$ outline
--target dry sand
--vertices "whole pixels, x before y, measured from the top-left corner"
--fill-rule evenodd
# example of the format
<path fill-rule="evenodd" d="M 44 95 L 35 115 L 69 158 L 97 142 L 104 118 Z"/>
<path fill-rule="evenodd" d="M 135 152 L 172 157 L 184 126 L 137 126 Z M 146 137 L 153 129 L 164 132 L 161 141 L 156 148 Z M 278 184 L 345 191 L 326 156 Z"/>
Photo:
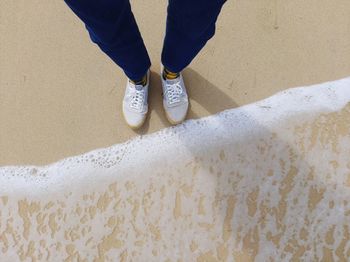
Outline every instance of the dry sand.
<path fill-rule="evenodd" d="M 0 165 L 19 164 L 46 164 L 62 158 L 124 141 L 139 134 L 151 133 L 168 125 L 161 107 L 159 63 L 165 21 L 166 1 L 134 1 L 132 5 L 153 63 L 152 86 L 150 103 L 151 111 L 145 127 L 137 134 L 125 125 L 120 111 L 125 79 L 121 71 L 91 43 L 82 24 L 61 1 L 0 1 Z M 288 87 L 307 85 L 341 78 L 350 75 L 350 2 L 346 0 L 323 1 L 317 0 L 304 1 L 256 0 L 252 1 L 227 1 L 217 25 L 217 33 L 184 74 L 191 98 L 192 107 L 188 118 L 197 118 L 262 99 Z"/>

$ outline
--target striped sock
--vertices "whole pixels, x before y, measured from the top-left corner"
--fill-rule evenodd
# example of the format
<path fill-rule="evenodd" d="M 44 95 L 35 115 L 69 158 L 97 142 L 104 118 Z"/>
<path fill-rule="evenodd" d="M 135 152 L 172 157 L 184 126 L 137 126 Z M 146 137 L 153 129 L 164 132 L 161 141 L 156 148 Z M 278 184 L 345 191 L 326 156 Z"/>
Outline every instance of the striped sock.
<path fill-rule="evenodd" d="M 175 78 L 179 77 L 180 74 L 179 73 L 175 73 L 168 70 L 169 69 L 164 68 L 163 73 L 163 75 L 162 73 L 164 79 L 172 80 L 173 79 L 177 79 Z"/>

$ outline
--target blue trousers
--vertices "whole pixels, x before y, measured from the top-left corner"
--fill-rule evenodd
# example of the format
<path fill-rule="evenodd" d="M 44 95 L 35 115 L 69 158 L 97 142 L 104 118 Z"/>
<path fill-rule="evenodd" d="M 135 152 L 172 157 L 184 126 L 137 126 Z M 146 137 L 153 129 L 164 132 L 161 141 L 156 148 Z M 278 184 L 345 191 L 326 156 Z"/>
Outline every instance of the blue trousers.
<path fill-rule="evenodd" d="M 142 78 L 150 67 L 151 62 L 139 30 L 132 12 L 129 0 L 64 0 L 68 5 L 79 18 L 84 22 L 92 41 L 98 45 L 102 51 L 106 53 L 116 64 L 120 66 L 128 77 L 134 80 Z M 173 72 L 179 72 L 189 64 L 204 46 L 208 40 L 214 36 L 216 21 L 222 7 L 226 0 L 169 0 L 167 11 L 166 30 L 161 57 L 161 61 L 166 68 Z"/>

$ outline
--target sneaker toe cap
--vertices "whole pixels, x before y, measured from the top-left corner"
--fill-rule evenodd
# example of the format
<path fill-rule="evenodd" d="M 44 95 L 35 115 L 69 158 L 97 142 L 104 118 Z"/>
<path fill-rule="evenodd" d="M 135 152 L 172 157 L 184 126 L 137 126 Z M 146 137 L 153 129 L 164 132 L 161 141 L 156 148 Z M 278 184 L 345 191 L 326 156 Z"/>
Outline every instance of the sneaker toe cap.
<path fill-rule="evenodd" d="M 123 111 L 124 117 L 128 125 L 133 128 L 139 128 L 143 123 L 146 117 L 146 114 L 144 114 L 138 113 L 123 109 Z"/>
<path fill-rule="evenodd" d="M 188 103 L 177 106 L 169 108 L 166 110 L 168 119 L 172 124 L 177 124 L 183 122 L 187 114 L 188 108 Z"/>

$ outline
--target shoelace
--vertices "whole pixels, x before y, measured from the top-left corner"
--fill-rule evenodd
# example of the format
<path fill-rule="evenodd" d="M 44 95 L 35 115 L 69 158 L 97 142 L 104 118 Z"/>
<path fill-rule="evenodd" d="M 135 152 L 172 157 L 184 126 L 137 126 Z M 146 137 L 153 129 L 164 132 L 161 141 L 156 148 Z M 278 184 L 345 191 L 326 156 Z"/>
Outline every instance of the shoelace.
<path fill-rule="evenodd" d="M 130 94 L 129 94 L 131 98 L 130 103 L 130 107 L 135 109 L 139 111 L 141 110 L 144 102 L 144 89 L 139 90 L 135 88 L 131 88 Z"/>
<path fill-rule="evenodd" d="M 180 102 L 180 97 L 183 92 L 183 90 L 181 86 L 179 80 L 178 82 L 172 83 L 166 83 L 166 87 L 165 94 L 169 102 L 169 104 L 173 104 L 179 102 Z"/>

